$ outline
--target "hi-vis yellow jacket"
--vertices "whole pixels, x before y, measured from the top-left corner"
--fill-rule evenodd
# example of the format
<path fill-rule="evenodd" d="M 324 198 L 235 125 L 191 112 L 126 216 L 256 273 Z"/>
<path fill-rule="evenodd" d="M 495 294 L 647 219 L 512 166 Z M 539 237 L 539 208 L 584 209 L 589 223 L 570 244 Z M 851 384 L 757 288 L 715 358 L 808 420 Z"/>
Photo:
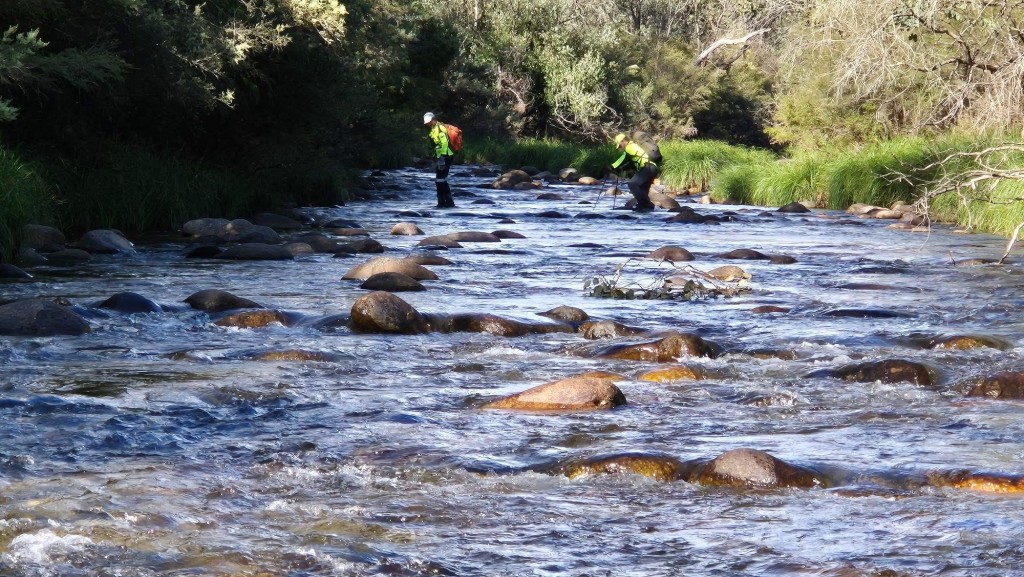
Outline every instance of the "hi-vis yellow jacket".
<path fill-rule="evenodd" d="M 630 141 L 627 144 L 623 153 L 611 166 L 615 169 L 619 169 L 628 157 L 636 171 L 647 165 L 651 164 L 649 156 L 643 148 L 634 142 Z"/>
<path fill-rule="evenodd" d="M 438 159 L 444 156 L 453 156 L 455 153 L 449 149 L 449 141 L 446 126 L 440 122 L 436 122 L 428 135 L 435 148 L 435 154 Z"/>

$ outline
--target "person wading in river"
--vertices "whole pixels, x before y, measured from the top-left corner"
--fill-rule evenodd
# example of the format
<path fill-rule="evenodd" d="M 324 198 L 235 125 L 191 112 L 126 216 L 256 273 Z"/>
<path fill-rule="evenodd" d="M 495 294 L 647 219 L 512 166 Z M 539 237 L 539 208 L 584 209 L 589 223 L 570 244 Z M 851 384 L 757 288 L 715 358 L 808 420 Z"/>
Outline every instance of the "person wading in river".
<path fill-rule="evenodd" d="M 435 179 L 437 198 L 437 208 L 454 208 L 455 205 L 447 178 L 455 153 L 450 146 L 447 126 L 437 120 L 432 112 L 427 112 L 423 118 L 424 124 L 430 127 L 429 138 L 434 148 L 436 173 Z"/>
<path fill-rule="evenodd" d="M 649 197 L 650 188 L 658 173 L 658 166 L 650 157 L 649 153 L 639 144 L 627 138 L 625 134 L 620 133 L 613 138 L 617 147 L 623 151 L 622 155 L 609 167 L 613 173 L 630 167 L 634 173 L 627 183 L 629 189 L 637 204 L 632 210 L 646 212 L 655 208 Z M 628 160 L 630 166 L 624 166 Z"/>

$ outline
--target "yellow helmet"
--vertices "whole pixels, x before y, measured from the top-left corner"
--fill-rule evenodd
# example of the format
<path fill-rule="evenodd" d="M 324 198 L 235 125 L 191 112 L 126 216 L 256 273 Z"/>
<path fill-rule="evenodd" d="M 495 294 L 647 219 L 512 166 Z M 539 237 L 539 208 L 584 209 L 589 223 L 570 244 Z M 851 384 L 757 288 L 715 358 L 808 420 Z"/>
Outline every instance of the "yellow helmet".
<path fill-rule="evenodd" d="M 626 139 L 626 135 L 621 133 L 619 133 L 614 137 L 614 141 L 616 145 L 620 145 L 621 142 Z"/>

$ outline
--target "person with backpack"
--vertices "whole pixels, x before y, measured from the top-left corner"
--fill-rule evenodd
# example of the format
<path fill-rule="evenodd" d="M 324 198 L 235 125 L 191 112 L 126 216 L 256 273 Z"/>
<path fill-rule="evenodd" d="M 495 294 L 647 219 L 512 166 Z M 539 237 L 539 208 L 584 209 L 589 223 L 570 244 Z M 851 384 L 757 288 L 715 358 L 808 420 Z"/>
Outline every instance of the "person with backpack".
<path fill-rule="evenodd" d="M 634 173 L 627 183 L 628 187 L 636 202 L 633 211 L 647 212 L 656 208 L 649 198 L 650 188 L 658 174 L 659 169 L 657 163 L 661 158 L 657 145 L 650 137 L 641 132 L 647 139 L 639 138 L 635 141 L 620 133 L 614 137 L 615 145 L 624 152 L 609 168 L 615 173 L 627 168 L 632 168 Z M 624 166 L 628 161 L 630 166 Z"/>
<path fill-rule="evenodd" d="M 452 125 L 446 125 L 438 121 L 433 112 L 426 112 L 423 118 L 424 124 L 430 127 L 429 138 L 434 148 L 435 160 L 435 180 L 437 196 L 437 208 L 452 208 L 456 207 L 447 179 L 454 156 L 461 147 L 461 131 Z"/>

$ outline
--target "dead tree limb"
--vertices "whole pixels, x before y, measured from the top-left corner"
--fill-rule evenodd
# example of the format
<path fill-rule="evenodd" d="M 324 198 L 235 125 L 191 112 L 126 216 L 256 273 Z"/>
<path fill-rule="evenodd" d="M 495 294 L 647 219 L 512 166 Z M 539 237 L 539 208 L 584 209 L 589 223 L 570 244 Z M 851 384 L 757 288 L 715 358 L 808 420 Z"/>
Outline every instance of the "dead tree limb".
<path fill-rule="evenodd" d="M 728 45 L 735 45 L 739 44 L 746 45 L 751 38 L 764 34 L 771 30 L 770 28 L 763 28 L 749 33 L 742 37 L 733 39 L 725 38 L 717 40 L 710 45 L 702 52 L 698 55 L 694 61 L 694 66 L 700 66 L 707 60 L 714 51 L 723 46 Z"/>

